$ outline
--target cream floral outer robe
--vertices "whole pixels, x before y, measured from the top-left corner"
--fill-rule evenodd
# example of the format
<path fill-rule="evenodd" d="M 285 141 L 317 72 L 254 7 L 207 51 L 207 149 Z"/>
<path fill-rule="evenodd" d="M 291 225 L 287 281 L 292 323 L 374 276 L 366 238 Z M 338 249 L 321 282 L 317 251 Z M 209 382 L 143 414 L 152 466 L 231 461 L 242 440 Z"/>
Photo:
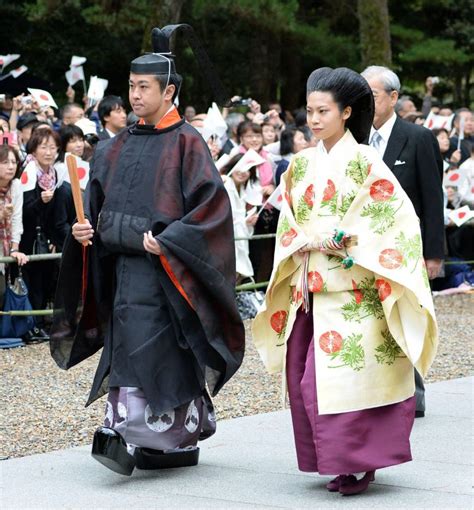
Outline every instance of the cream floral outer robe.
<path fill-rule="evenodd" d="M 263 307 L 253 322 L 254 341 L 266 367 L 271 373 L 285 370 L 286 344 L 302 301 L 303 256 L 297 251 L 309 242 L 331 237 L 336 228 L 358 237 L 358 244 L 346 250 L 356 263 L 351 269 L 343 269 L 341 257 L 310 251 L 307 286 L 313 294 L 313 312 L 317 394 L 319 414 L 331 414 L 365 409 L 399 402 L 414 395 L 414 365 L 424 377 L 436 353 L 438 335 L 433 303 L 423 259 L 419 221 L 409 199 L 396 179 L 373 148 L 357 143 L 348 130 L 343 138 L 327 154 L 321 141 L 317 148 L 306 149 L 295 156 L 282 179 L 283 204 L 280 215 L 273 271 Z"/>

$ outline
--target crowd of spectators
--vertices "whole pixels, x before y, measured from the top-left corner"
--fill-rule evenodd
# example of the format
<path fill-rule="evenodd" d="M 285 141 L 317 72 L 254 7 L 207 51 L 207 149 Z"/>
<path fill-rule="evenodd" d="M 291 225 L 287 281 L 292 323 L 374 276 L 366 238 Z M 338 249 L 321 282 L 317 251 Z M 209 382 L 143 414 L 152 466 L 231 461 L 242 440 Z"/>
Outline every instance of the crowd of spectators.
<path fill-rule="evenodd" d="M 28 287 L 30 300 L 34 309 L 51 307 L 58 267 L 57 260 L 28 264 L 28 255 L 60 252 L 75 216 L 70 185 L 60 177 L 65 173 L 65 155 L 72 154 L 86 162 L 91 161 L 96 143 L 112 137 L 138 119 L 132 113 L 128 115 L 121 97 L 111 95 L 104 97 L 101 102 L 90 107 L 85 97 L 84 107 L 75 101 L 74 89 L 68 88 L 67 102 L 60 111 L 50 107 L 42 108 L 29 96 L 7 97 L 0 107 L 0 134 L 3 143 L 0 147 L 0 220 L 1 256 L 11 255 L 23 269 L 23 275 Z M 278 187 L 282 173 L 287 169 L 293 155 L 306 148 L 315 146 L 318 142 L 306 124 L 305 110 L 285 111 L 278 103 L 270 104 L 264 113 L 258 101 L 233 97 L 233 107 L 222 109 L 218 123 L 206 112 L 199 113 L 190 105 L 183 109 L 184 118 L 203 135 L 229 194 L 233 212 L 236 241 L 237 281 L 267 281 L 271 274 L 275 241 L 271 236 L 250 243 L 245 238 L 261 234 L 275 234 L 280 211 L 267 202 Z M 397 115 L 404 119 L 431 128 L 438 141 L 444 164 L 445 179 L 443 185 L 445 197 L 446 255 L 454 259 L 470 260 L 474 258 L 474 219 L 459 225 L 453 218 L 453 212 L 464 206 L 474 210 L 474 131 L 473 112 L 466 107 L 454 110 L 448 105 L 439 104 L 434 97 L 436 79 L 428 78 L 422 103 L 408 96 L 400 96 L 396 108 Z M 39 316 L 35 331 L 30 333 L 29 340 L 48 339 L 47 323 Z M 23 173 L 34 176 L 36 183 L 32 189 L 22 191 L 20 179 Z M 244 158 L 248 152 L 258 162 L 249 166 Z M 0 276 L 0 300 L 5 286 L 5 278 Z M 4 276 L 8 266 L 0 263 L 0 270 Z M 12 264 L 11 271 L 15 275 L 16 268 Z"/>

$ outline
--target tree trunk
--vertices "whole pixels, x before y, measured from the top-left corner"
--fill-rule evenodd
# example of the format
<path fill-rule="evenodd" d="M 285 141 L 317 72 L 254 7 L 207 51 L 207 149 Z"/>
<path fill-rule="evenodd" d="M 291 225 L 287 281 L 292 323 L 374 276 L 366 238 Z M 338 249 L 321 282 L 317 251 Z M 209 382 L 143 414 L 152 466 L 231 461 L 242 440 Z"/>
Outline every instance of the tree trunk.
<path fill-rule="evenodd" d="M 387 0 L 358 0 L 358 12 L 362 62 L 363 68 L 372 65 L 382 65 L 390 67 L 392 63 L 389 20 Z"/>
<path fill-rule="evenodd" d="M 150 1 L 150 16 L 149 21 L 145 29 L 142 42 L 142 52 L 151 51 L 151 32 L 154 27 L 162 27 L 171 24 L 177 24 L 180 20 L 182 8 L 185 0 L 163 0 L 159 2 Z M 171 48 L 172 50 L 174 45 L 172 40 Z M 156 7 L 152 7 L 153 4 Z"/>
<path fill-rule="evenodd" d="M 291 111 L 301 106 L 304 102 L 305 94 L 305 90 L 302 72 L 303 65 L 300 48 L 294 41 L 283 41 L 282 48 L 282 62 L 281 67 L 284 71 L 281 76 L 282 78 L 282 88 L 280 101 L 284 109 Z"/>

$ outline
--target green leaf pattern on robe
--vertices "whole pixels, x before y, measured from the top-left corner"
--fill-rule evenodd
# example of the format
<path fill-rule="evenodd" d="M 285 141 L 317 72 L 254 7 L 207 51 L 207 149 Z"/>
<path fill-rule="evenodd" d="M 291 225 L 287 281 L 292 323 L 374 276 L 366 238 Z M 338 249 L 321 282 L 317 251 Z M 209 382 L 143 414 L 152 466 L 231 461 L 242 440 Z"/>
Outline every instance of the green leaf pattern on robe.
<path fill-rule="evenodd" d="M 337 360 L 342 364 L 338 365 L 329 365 L 328 368 L 340 368 L 346 366 L 355 371 L 361 371 L 365 366 L 365 352 L 363 347 L 360 342 L 361 342 L 363 335 L 361 334 L 352 334 L 343 339 L 342 346 L 340 350 L 329 354 L 331 361 Z"/>
<path fill-rule="evenodd" d="M 292 177 L 292 185 L 293 187 L 302 180 L 303 180 L 306 174 L 307 169 L 309 161 L 304 157 L 300 157 L 295 159 L 293 166 L 291 177 Z"/>
<path fill-rule="evenodd" d="M 375 286 L 375 277 L 371 278 L 365 278 L 358 283 L 357 288 L 360 292 L 362 298 L 360 303 L 357 303 L 355 293 L 353 293 L 351 300 L 342 306 L 342 314 L 345 321 L 356 322 L 360 324 L 363 320 L 369 317 L 373 317 L 376 319 L 382 319 L 384 315 L 382 304 L 380 300 L 377 288 Z"/>
<path fill-rule="evenodd" d="M 401 349 L 390 332 L 388 328 L 381 332 L 384 342 L 375 349 L 376 352 L 375 357 L 376 361 L 380 364 L 393 365 L 393 364 L 397 358 L 406 358 Z"/>
<path fill-rule="evenodd" d="M 365 157 L 359 152 L 358 152 L 355 158 L 348 163 L 346 170 L 346 176 L 350 177 L 358 186 L 362 186 L 370 172 L 370 165 Z"/>
<path fill-rule="evenodd" d="M 417 234 L 410 238 L 406 237 L 405 233 L 402 231 L 395 239 L 397 248 L 403 255 L 403 260 L 402 265 L 406 268 L 408 264 L 407 260 L 410 260 L 414 262 L 414 265 L 411 271 L 412 274 L 415 270 L 419 262 L 422 257 L 422 246 L 421 235 Z"/>

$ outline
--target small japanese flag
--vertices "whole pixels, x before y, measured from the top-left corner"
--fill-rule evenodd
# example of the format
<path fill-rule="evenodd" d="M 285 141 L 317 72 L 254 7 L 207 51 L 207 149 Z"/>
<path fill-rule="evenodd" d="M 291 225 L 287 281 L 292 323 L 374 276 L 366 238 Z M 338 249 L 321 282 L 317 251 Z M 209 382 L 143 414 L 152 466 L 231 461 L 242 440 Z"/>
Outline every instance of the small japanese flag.
<path fill-rule="evenodd" d="M 445 174 L 443 180 L 443 184 L 445 187 L 448 186 L 456 187 L 458 189 L 463 186 L 467 178 L 466 172 L 460 168 L 460 169 L 449 171 Z"/>
<path fill-rule="evenodd" d="M 3 69 L 4 68 L 10 64 L 12 62 L 18 59 L 22 55 L 18 54 L 10 54 L 6 55 L 0 55 L 0 65 Z"/>
<path fill-rule="evenodd" d="M 424 123 L 424 127 L 431 129 L 441 129 L 441 128 L 445 129 L 449 132 L 452 128 L 452 123 L 454 118 L 454 114 L 449 116 L 444 116 L 435 114 L 430 112 L 426 119 Z"/>
<path fill-rule="evenodd" d="M 280 187 L 279 185 L 266 201 L 266 204 L 272 205 L 275 209 L 281 210 L 283 197 L 282 196 Z"/>
<path fill-rule="evenodd" d="M 49 92 L 40 89 L 28 88 L 28 90 L 40 107 L 51 106 L 58 108 L 57 104 Z"/>
<path fill-rule="evenodd" d="M 82 66 L 76 66 L 78 67 L 73 67 L 68 71 L 65 74 L 67 80 L 69 85 L 72 86 L 79 81 L 85 80 L 84 70 Z"/>
<path fill-rule="evenodd" d="M 474 218 L 474 211 L 471 211 L 468 205 L 462 207 L 452 211 L 449 215 L 449 217 L 455 224 L 455 225 L 459 227 L 472 218 Z"/>
<path fill-rule="evenodd" d="M 24 65 L 21 66 L 11 71 L 10 73 L 13 78 L 17 78 L 21 75 L 28 70 L 28 67 Z"/>
<path fill-rule="evenodd" d="M 104 93 L 107 88 L 108 84 L 108 80 L 99 78 L 96 76 L 91 76 L 89 84 L 89 87 L 87 95 L 90 101 L 98 102 L 104 97 Z"/>
<path fill-rule="evenodd" d="M 25 168 L 20 176 L 21 190 L 25 192 L 29 191 L 35 188 L 37 179 L 37 167 L 35 161 L 30 161 Z"/>
<path fill-rule="evenodd" d="M 258 166 L 265 162 L 265 159 L 260 156 L 255 150 L 249 149 L 230 171 L 227 175 L 229 176 L 235 171 L 239 171 L 244 172 L 250 170 L 253 166 Z"/>
<path fill-rule="evenodd" d="M 86 57 L 76 56 L 72 56 L 70 66 L 71 68 L 81 66 L 87 61 L 87 58 Z"/>

